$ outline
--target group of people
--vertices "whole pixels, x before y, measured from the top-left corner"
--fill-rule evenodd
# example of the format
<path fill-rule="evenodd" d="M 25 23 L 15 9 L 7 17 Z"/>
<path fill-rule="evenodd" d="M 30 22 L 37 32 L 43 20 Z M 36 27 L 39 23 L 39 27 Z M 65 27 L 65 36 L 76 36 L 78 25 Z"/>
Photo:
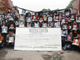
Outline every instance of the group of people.
<path fill-rule="evenodd" d="M 5 14 L 1 14 L 0 17 L 0 48 L 5 46 L 6 47 L 14 47 L 15 40 L 16 28 L 16 27 L 20 27 L 21 29 L 21 27 L 34 28 L 61 28 L 62 36 L 61 35 L 62 39 L 61 38 L 62 42 L 62 46 L 63 50 L 72 49 L 79 50 L 80 52 L 80 18 L 79 14 L 77 17 L 76 14 L 71 14 L 69 11 L 60 13 L 61 14 L 53 13 L 36 13 L 32 15 L 31 13 L 19 14 L 19 13 L 17 10 L 15 13 L 11 13 L 9 9 L 7 13 L 8 14 L 3 15 Z"/>

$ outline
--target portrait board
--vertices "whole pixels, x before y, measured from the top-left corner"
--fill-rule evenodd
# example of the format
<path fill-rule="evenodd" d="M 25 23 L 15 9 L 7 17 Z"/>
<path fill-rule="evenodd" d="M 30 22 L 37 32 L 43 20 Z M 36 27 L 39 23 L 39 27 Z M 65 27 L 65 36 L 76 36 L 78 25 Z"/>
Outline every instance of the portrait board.
<path fill-rule="evenodd" d="M 60 15 L 55 15 L 54 17 L 54 21 L 60 21 Z"/>
<path fill-rule="evenodd" d="M 54 27 L 56 28 L 60 28 L 60 24 L 61 26 L 60 22 L 54 22 Z"/>
<path fill-rule="evenodd" d="M 68 29 L 68 25 L 67 24 L 63 24 L 62 27 L 62 29 Z"/>
<path fill-rule="evenodd" d="M 14 41 L 14 37 L 9 37 L 9 43 L 13 43 Z"/>
<path fill-rule="evenodd" d="M 24 21 L 19 21 L 19 27 L 25 27 Z"/>
<path fill-rule="evenodd" d="M 78 26 L 78 24 L 73 24 L 73 30 L 77 30 Z"/>
<path fill-rule="evenodd" d="M 22 14 L 19 15 L 19 20 L 25 21 L 24 20 L 24 15 Z"/>
<path fill-rule="evenodd" d="M 48 18 L 48 22 L 52 22 L 53 21 L 53 17 L 49 16 Z"/>
<path fill-rule="evenodd" d="M 54 26 L 54 22 L 48 22 L 48 26 L 49 28 L 53 28 Z"/>
<path fill-rule="evenodd" d="M 71 44 L 75 45 L 79 45 L 79 39 L 78 38 L 74 38 L 73 43 Z"/>
<path fill-rule="evenodd" d="M 64 19 L 65 18 L 61 19 L 61 25 L 64 24 L 65 24 L 66 20 Z"/>
<path fill-rule="evenodd" d="M 38 16 L 36 15 L 32 15 L 32 21 L 37 21 Z"/>
<path fill-rule="evenodd" d="M 2 33 L 7 33 L 8 31 L 8 27 L 4 26 L 2 26 Z"/>
<path fill-rule="evenodd" d="M 76 22 L 79 23 L 80 23 L 80 15 L 76 17 Z"/>
<path fill-rule="evenodd" d="M 76 20 L 76 14 L 70 14 L 70 19 L 72 22 Z"/>
<path fill-rule="evenodd" d="M 31 22 L 27 23 L 27 27 L 30 28 L 31 27 L 31 23 L 29 23 Z"/>

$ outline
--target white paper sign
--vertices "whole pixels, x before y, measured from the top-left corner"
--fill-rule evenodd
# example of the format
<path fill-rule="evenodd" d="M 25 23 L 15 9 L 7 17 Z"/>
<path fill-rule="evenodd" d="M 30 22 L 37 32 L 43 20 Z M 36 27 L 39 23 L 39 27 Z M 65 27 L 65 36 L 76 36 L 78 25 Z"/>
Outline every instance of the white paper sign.
<path fill-rule="evenodd" d="M 15 44 L 15 48 L 13 49 L 18 50 L 26 50 L 39 51 L 57 51 L 61 50 L 61 29 L 59 28 L 16 28 L 16 33 Z"/>

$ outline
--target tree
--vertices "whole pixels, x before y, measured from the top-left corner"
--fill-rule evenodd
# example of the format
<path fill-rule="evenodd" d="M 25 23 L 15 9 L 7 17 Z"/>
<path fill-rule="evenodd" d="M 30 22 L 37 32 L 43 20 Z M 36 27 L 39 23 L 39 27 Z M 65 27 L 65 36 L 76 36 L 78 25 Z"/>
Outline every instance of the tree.
<path fill-rule="evenodd" d="M 72 0 L 67 7 L 68 8 L 74 7 L 73 6 L 74 1 L 75 1 L 77 0 Z"/>
<path fill-rule="evenodd" d="M 51 11 L 50 9 L 42 9 L 43 13 L 45 13 Z"/>

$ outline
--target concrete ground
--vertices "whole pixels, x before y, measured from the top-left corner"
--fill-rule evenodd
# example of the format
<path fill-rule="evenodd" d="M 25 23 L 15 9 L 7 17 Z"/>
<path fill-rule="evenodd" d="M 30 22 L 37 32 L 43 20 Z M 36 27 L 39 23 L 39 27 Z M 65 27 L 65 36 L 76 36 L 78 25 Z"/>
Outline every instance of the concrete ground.
<path fill-rule="evenodd" d="M 64 53 L 62 54 L 59 52 L 49 52 L 35 51 L 14 51 L 14 49 L 10 49 L 4 48 L 5 49 L 1 49 L 0 52 L 0 60 L 80 60 L 80 53 L 76 51 L 64 51 Z"/>

